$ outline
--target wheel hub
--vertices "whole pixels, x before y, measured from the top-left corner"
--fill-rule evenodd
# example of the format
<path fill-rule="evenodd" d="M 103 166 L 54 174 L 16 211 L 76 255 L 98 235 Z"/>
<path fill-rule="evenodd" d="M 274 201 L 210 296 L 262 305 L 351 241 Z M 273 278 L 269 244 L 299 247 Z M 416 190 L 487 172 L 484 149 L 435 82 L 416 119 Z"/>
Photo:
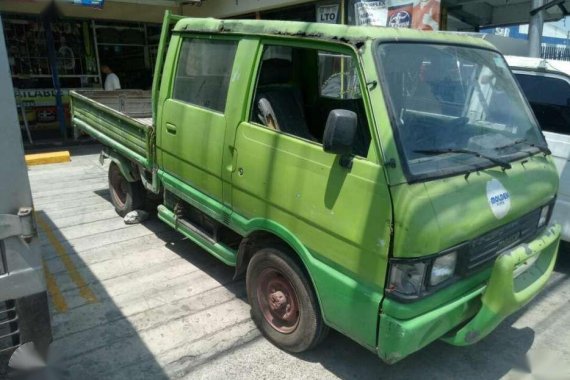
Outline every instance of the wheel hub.
<path fill-rule="evenodd" d="M 296 328 L 299 321 L 299 305 L 296 292 L 289 280 L 280 273 L 272 269 L 266 269 L 261 274 L 258 284 L 257 295 L 259 304 L 266 320 L 273 328 L 282 333 L 292 333 Z"/>

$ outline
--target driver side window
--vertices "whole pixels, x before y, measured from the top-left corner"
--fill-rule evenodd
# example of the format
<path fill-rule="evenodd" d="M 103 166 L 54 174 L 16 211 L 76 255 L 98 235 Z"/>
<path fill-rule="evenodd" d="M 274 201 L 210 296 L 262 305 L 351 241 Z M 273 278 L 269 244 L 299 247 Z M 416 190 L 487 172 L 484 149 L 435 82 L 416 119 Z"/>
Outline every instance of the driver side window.
<path fill-rule="evenodd" d="M 358 125 L 352 152 L 356 155 L 366 158 L 370 145 L 371 137 L 362 98 L 356 60 L 348 55 L 312 49 L 275 45 L 266 45 L 258 72 L 257 85 L 252 103 L 250 121 L 281 133 L 288 134 L 310 142 L 321 144 L 328 115 L 333 109 L 345 109 L 356 113 Z"/>

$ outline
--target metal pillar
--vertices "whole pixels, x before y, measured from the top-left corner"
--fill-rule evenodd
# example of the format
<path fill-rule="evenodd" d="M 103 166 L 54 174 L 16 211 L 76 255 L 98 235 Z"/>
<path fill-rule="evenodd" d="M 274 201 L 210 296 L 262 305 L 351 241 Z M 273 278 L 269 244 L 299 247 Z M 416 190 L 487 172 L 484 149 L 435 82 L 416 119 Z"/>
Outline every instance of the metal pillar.
<path fill-rule="evenodd" d="M 56 113 L 61 137 L 65 140 L 67 137 L 63 104 L 61 87 L 58 74 L 57 65 L 57 56 L 55 50 L 55 45 L 51 28 L 51 21 L 52 17 L 49 11 L 43 15 L 43 24 L 46 36 L 48 53 L 48 59 L 51 71 L 53 85 L 56 92 Z"/>
<path fill-rule="evenodd" d="M 530 17 L 528 38 L 529 42 L 529 56 L 534 57 L 541 58 L 541 39 L 543 30 L 544 18 L 544 14 L 542 10 L 533 14 L 532 11 Z M 531 0 L 531 11 L 541 7 L 545 5 L 545 0 Z"/>
<path fill-rule="evenodd" d="M 17 108 L 8 59 L 8 55 L 3 30 L 2 18 L 0 16 L 0 83 L 3 83 L 0 87 L 0 114 L 2 118 L 2 122 L 0 125 L 0 142 L 9 141 L 13 142 L 17 141 L 21 142 L 20 131 L 20 126 L 17 114 Z M 3 193 L 2 196 L 9 196 Z M 17 151 L 19 149 L 13 148 Z"/>

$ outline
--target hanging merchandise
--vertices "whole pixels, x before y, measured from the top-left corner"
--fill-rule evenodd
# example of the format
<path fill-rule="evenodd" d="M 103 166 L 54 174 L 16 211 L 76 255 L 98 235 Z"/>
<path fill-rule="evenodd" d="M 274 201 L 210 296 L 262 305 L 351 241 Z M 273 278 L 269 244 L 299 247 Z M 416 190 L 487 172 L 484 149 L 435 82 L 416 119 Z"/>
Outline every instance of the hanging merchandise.
<path fill-rule="evenodd" d="M 72 49 L 68 46 L 65 45 L 65 40 L 63 37 L 61 40 L 62 47 L 61 45 L 57 51 L 58 71 L 62 69 L 66 72 L 75 70 L 75 56 Z"/>
<path fill-rule="evenodd" d="M 82 22 L 83 40 L 85 54 L 85 57 L 87 72 L 91 74 L 97 74 L 98 70 L 96 59 L 96 57 L 94 54 L 92 43 L 91 41 L 92 37 L 90 31 L 88 22 Z"/>

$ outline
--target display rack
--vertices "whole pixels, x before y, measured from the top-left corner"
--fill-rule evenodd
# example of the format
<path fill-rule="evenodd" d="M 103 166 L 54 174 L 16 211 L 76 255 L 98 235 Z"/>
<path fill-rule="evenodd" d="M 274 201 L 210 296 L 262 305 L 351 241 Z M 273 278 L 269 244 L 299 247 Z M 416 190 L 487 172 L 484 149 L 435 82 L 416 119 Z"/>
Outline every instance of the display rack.
<path fill-rule="evenodd" d="M 13 78 L 22 79 L 44 78 L 48 79 L 52 77 L 48 56 L 48 51 L 45 32 L 43 24 L 40 19 L 17 17 L 6 17 L 4 20 L 6 40 L 8 51 L 10 67 Z M 98 76 L 98 69 L 92 47 L 87 51 L 90 44 L 91 37 L 88 30 L 84 26 L 86 21 L 71 20 L 52 22 L 51 27 L 54 40 L 57 62 L 57 70 L 60 78 L 93 78 Z"/>
<path fill-rule="evenodd" d="M 96 60 L 96 51 L 88 21 L 69 19 L 53 21 L 47 24 L 40 17 L 11 15 L 3 17 L 9 65 L 16 94 L 17 104 L 20 110 L 20 125 L 27 135 L 27 140 L 32 144 L 32 135 L 48 137 L 65 132 L 65 125 L 71 126 L 65 110 L 68 106 L 68 89 L 98 87 L 100 82 L 98 64 Z M 58 112 L 57 97 L 58 90 L 62 95 L 62 109 Z M 53 70 L 57 70 L 59 87 L 54 89 L 54 75 Z M 52 39 L 48 39 L 47 26 L 48 24 Z M 50 49 L 56 53 L 50 56 Z"/>
<path fill-rule="evenodd" d="M 4 27 L 10 68 L 16 94 L 16 100 L 20 110 L 20 120 L 22 129 L 30 143 L 39 139 L 68 136 L 71 124 L 69 118 L 69 90 L 80 88 L 102 88 L 103 80 L 100 70 L 100 64 L 107 60 L 114 59 L 113 66 L 124 88 L 150 88 L 152 84 L 152 72 L 156 59 L 161 30 L 160 24 L 124 23 L 77 19 L 57 18 L 48 22 L 38 16 L 20 15 L 3 15 Z M 51 38 L 47 37 L 50 30 Z"/>

